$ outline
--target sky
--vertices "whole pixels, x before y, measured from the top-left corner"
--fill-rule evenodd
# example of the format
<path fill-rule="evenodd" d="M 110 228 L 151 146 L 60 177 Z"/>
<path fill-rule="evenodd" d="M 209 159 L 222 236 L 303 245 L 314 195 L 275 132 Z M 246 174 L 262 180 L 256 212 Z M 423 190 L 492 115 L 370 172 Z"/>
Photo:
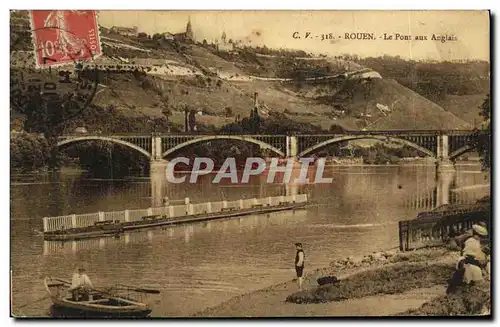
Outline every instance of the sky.
<path fill-rule="evenodd" d="M 186 23 L 190 18 L 195 38 L 199 42 L 205 39 L 210 42 L 221 37 L 222 32 L 226 32 L 228 39 L 251 41 L 253 45 L 265 45 L 270 48 L 280 48 L 301 49 L 307 52 L 324 53 L 331 55 L 356 54 L 362 57 L 388 55 L 419 60 L 425 59 L 440 60 L 478 59 L 489 61 L 489 13 L 485 11 L 99 11 L 99 23 L 105 27 L 118 26 L 130 27 L 137 26 L 139 30 L 150 34 L 167 31 L 177 33 L 185 30 Z M 395 34 L 416 36 L 427 35 L 428 41 L 408 40 L 383 40 L 384 32 L 395 38 Z M 345 40 L 345 33 L 374 33 L 376 40 Z M 432 34 L 441 35 L 454 35 L 457 40 L 443 43 L 431 40 Z M 320 41 L 321 34 L 330 34 L 343 37 L 339 39 Z M 293 32 L 299 32 L 300 39 L 293 38 Z M 311 33 L 308 39 L 303 38 L 307 32 Z"/>

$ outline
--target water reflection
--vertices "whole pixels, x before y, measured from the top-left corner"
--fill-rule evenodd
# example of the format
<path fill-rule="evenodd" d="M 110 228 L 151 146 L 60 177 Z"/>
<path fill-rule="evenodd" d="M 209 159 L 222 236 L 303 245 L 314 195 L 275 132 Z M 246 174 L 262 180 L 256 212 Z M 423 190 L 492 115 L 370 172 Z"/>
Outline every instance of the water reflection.
<path fill-rule="evenodd" d="M 211 221 L 182 225 L 158 228 L 142 231 L 135 231 L 127 232 L 119 237 L 107 237 L 88 239 L 69 241 L 43 241 L 43 255 L 51 255 L 63 253 L 76 253 L 83 251 L 94 249 L 109 249 L 120 244 L 126 244 L 154 242 L 159 243 L 165 242 L 169 239 L 173 239 L 182 237 L 186 244 L 201 234 L 212 232 L 213 224 L 217 228 L 216 231 L 231 235 L 245 233 L 245 231 L 258 228 L 265 228 L 271 225 L 277 226 L 289 223 L 292 219 L 294 224 L 307 220 L 307 211 L 303 209 L 298 210 L 268 214 L 247 216 L 236 218 L 227 219 L 220 221 Z"/>
<path fill-rule="evenodd" d="M 432 194 L 442 181 L 435 181 L 434 167 L 327 167 L 325 175 L 334 177 L 332 184 L 315 184 L 293 185 L 277 183 L 268 185 L 265 175 L 251 179 L 249 184 L 244 185 L 225 182 L 218 184 L 209 183 L 213 176 L 200 176 L 200 182 L 196 184 L 175 184 L 167 183 L 162 175 L 152 180 L 141 178 L 130 180 L 90 180 L 82 176 L 64 176 L 60 174 L 41 175 L 41 182 L 33 181 L 33 176 L 21 177 L 13 177 L 11 193 L 12 218 L 38 218 L 68 214 L 76 214 L 103 211 L 146 208 L 152 205 L 159 206 L 165 196 L 174 201 L 189 197 L 192 203 L 211 201 L 231 200 L 295 194 L 306 192 L 310 195 L 321 197 L 323 192 L 329 193 L 332 188 L 338 194 L 342 193 L 342 197 L 355 198 L 359 201 L 377 203 L 374 199 L 390 195 L 396 198 L 394 203 L 403 203 L 410 208 L 429 210 L 434 206 L 457 200 L 462 202 L 468 200 L 450 193 L 453 189 L 476 184 L 485 184 L 484 175 L 467 165 L 463 171 L 459 169 L 445 187 L 441 187 L 439 192 Z"/>
<path fill-rule="evenodd" d="M 153 311 L 153 316 L 166 316 L 185 315 L 219 303 L 239 294 L 293 278 L 294 271 L 289 265 L 295 253 L 293 242 L 302 241 L 307 251 L 309 268 L 325 266 L 334 259 L 398 246 L 397 221 L 414 217 L 419 212 L 437 205 L 437 185 L 433 167 L 361 167 L 332 167 L 327 170 L 334 179 L 331 185 L 304 184 L 291 187 L 284 184 L 270 184 L 255 179 L 249 185 L 213 184 L 162 184 L 152 187 L 148 179 L 140 178 L 119 181 L 89 180 L 82 176 L 66 176 L 58 174 L 14 177 L 11 186 L 11 240 L 12 304 L 14 308 L 44 296 L 43 280 L 45 276 L 71 277 L 75 263 L 88 262 L 90 275 L 96 285 L 109 285 L 117 282 L 157 286 L 165 294 Z M 303 210 L 241 217 L 226 220 L 167 227 L 127 233 L 119 238 L 99 238 L 66 243 L 46 242 L 32 230 L 41 229 L 41 217 L 77 213 L 143 208 L 151 206 L 153 198 L 167 196 L 172 199 L 190 198 L 194 202 L 220 201 L 284 195 L 288 192 L 308 193 L 315 205 Z M 458 168 L 449 185 L 449 203 L 473 201 L 489 191 L 473 185 L 485 184 L 484 175 L 468 166 L 465 170 Z M 25 310 L 26 313 L 43 315 L 49 306 L 48 302 Z"/>

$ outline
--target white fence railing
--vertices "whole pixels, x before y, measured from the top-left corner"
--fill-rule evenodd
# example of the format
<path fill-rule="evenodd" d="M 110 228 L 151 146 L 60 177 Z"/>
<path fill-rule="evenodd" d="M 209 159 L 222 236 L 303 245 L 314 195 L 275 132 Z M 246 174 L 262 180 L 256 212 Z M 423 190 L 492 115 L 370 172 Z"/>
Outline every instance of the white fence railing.
<path fill-rule="evenodd" d="M 201 214 L 215 213 L 230 209 L 249 209 L 258 206 L 276 206 L 283 202 L 294 203 L 302 203 L 307 202 L 307 194 L 297 194 L 299 195 L 268 197 L 264 198 L 243 199 L 232 201 L 223 201 L 192 204 L 187 201 L 185 205 L 175 205 L 163 207 L 156 207 L 145 209 L 126 210 L 122 211 L 103 212 L 75 215 L 69 215 L 53 217 L 43 217 L 43 228 L 44 232 L 51 232 L 74 228 L 81 228 L 93 226 L 100 221 L 110 221 L 128 222 L 141 221 L 143 217 L 155 215 L 165 216 L 170 218 Z"/>

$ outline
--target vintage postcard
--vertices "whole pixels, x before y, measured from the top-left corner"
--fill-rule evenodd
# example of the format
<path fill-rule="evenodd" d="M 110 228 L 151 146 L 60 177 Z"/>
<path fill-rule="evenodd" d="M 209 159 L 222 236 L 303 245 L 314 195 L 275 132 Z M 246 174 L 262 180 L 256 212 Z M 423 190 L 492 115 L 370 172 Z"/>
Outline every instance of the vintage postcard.
<path fill-rule="evenodd" d="M 10 12 L 10 226 L 11 316 L 17 318 L 49 317 L 54 318 L 292 317 L 491 316 L 490 270 L 491 214 L 490 187 L 491 155 L 490 102 L 490 12 L 482 11 L 166 11 L 14 10 Z"/>

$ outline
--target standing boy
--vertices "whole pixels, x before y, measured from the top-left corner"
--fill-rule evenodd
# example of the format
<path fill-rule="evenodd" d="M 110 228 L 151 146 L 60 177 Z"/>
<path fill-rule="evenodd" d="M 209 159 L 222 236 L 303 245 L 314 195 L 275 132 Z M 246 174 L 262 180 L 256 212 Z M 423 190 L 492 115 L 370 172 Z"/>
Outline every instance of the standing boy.
<path fill-rule="evenodd" d="M 305 256 L 302 247 L 302 243 L 295 243 L 296 248 L 295 265 L 296 274 L 298 279 L 299 290 L 302 290 L 303 277 L 304 263 Z"/>

